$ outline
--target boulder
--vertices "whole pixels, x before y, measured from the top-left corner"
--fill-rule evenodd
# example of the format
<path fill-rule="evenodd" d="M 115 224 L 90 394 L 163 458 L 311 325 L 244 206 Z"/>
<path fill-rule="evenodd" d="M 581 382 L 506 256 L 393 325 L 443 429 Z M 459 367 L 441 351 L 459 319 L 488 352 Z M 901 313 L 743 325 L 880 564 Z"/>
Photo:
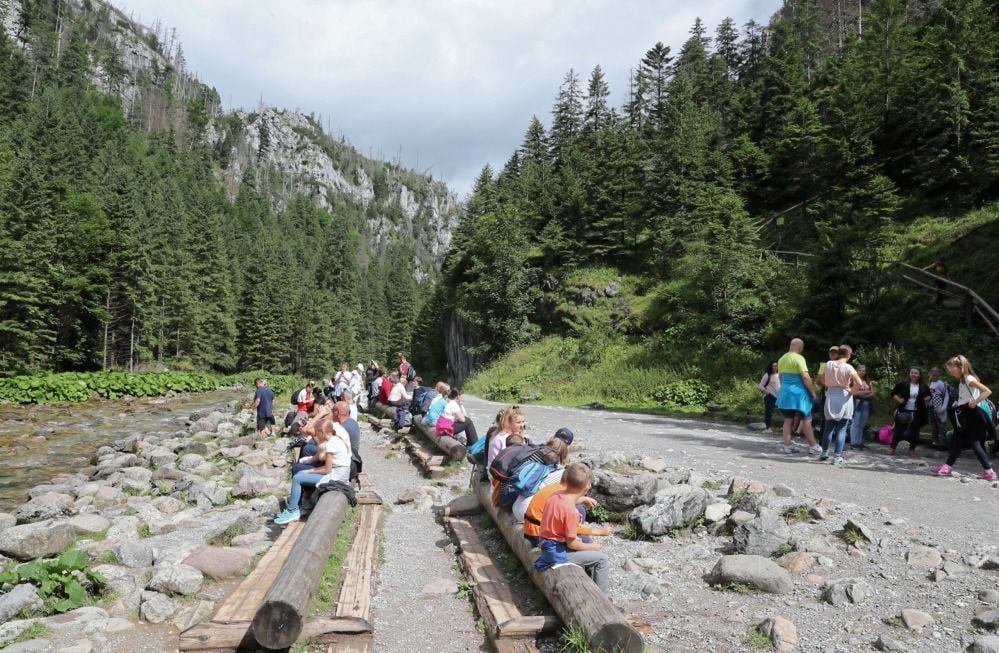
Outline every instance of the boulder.
<path fill-rule="evenodd" d="M 229 492 L 227 488 L 217 481 L 207 481 L 200 483 L 195 483 L 187 490 L 187 497 L 189 501 L 195 502 L 199 506 L 207 509 L 216 506 L 225 505 L 229 500 Z"/>
<path fill-rule="evenodd" d="M 729 515 L 728 522 L 734 526 L 738 526 L 752 520 L 756 517 L 755 513 L 748 512 L 740 510 L 735 510 Z"/>
<path fill-rule="evenodd" d="M 777 497 L 792 497 L 796 496 L 796 491 L 788 485 L 781 483 L 780 483 L 773 485 L 773 490 Z"/>
<path fill-rule="evenodd" d="M 919 568 L 933 569 L 940 567 L 943 562 L 942 556 L 936 548 L 919 545 L 914 545 L 908 551 L 906 557 L 907 565 Z"/>
<path fill-rule="evenodd" d="M 40 612 L 44 607 L 44 603 L 38 595 L 36 588 L 29 584 L 18 584 L 8 592 L 0 595 L 0 623 L 6 622 L 23 613 L 27 616 Z"/>
<path fill-rule="evenodd" d="M 49 492 L 40 495 L 23 504 L 16 510 L 15 516 L 19 524 L 30 523 L 54 519 L 71 513 L 75 499 L 67 494 Z"/>
<path fill-rule="evenodd" d="M 770 556 L 777 552 L 781 546 L 787 543 L 790 537 L 790 532 L 786 522 L 775 510 L 764 509 L 757 517 L 736 527 L 733 533 L 735 547 L 738 552 L 751 555 Z"/>
<path fill-rule="evenodd" d="M 271 494 L 281 489 L 282 485 L 278 480 L 259 473 L 251 467 L 247 467 L 232 490 L 232 497 L 256 497 Z"/>
<path fill-rule="evenodd" d="M 732 508 L 730 504 L 723 502 L 719 503 L 714 503 L 706 506 L 704 514 L 705 520 L 713 523 L 722 521 L 730 515 Z"/>
<path fill-rule="evenodd" d="M 187 596 L 195 593 L 200 590 L 204 580 L 202 572 L 186 564 L 178 564 L 174 565 L 165 565 L 156 569 L 146 588 L 165 594 Z"/>
<path fill-rule="evenodd" d="M 663 593 L 663 581 L 647 573 L 635 570 L 631 570 L 615 581 L 621 589 L 639 594 L 646 599 L 656 597 L 661 597 Z"/>
<path fill-rule="evenodd" d="M 713 584 L 736 583 L 746 583 L 756 588 L 769 593 L 785 593 L 793 590 L 793 581 L 788 571 L 766 558 L 754 555 L 726 555 L 720 559 L 706 578 L 709 583 Z"/>
<path fill-rule="evenodd" d="M 136 481 L 149 482 L 152 476 L 152 471 L 146 468 L 137 466 L 124 468 L 121 471 L 125 477 Z"/>
<path fill-rule="evenodd" d="M 163 623 L 172 617 L 177 611 L 179 607 L 178 603 L 166 595 L 153 591 L 146 591 L 141 594 L 140 613 L 140 617 L 145 620 L 151 623 Z"/>
<path fill-rule="evenodd" d="M 174 627 L 181 632 L 200 623 L 209 619 L 214 612 L 215 604 L 213 601 L 200 600 L 191 605 L 183 607 L 176 613 L 171 622 Z"/>
<path fill-rule="evenodd" d="M 96 619 L 87 622 L 83 627 L 82 634 L 86 636 L 101 634 L 111 634 L 123 632 L 134 628 L 135 624 L 128 619 L 116 617 Z"/>
<path fill-rule="evenodd" d="M 52 644 L 49 640 L 42 638 L 37 638 L 26 641 L 10 645 L 4 649 L 4 653 L 49 653 L 52 649 Z"/>
<path fill-rule="evenodd" d="M 59 554 L 71 546 L 75 539 L 75 530 L 68 523 L 45 521 L 13 526 L 0 531 L 0 554 L 25 561 L 45 557 L 49 557 Z"/>
<path fill-rule="evenodd" d="M 252 566 L 252 556 L 247 550 L 228 547 L 203 547 L 185 558 L 183 564 L 191 567 L 210 577 L 218 579 L 240 577 L 248 573 Z"/>
<path fill-rule="evenodd" d="M 918 630 L 926 626 L 932 625 L 935 621 L 931 615 L 917 609 L 905 608 L 901 610 L 901 618 L 906 627 L 910 630 Z"/>
<path fill-rule="evenodd" d="M 664 471 L 667 469 L 668 465 L 666 461 L 660 458 L 651 458 L 645 457 L 640 462 L 640 466 L 646 470 L 655 473 L 659 473 Z"/>
<path fill-rule="evenodd" d="M 826 586 L 823 593 L 823 598 L 829 603 L 835 606 L 840 606 L 852 603 L 857 604 L 861 603 L 871 596 L 872 592 L 870 587 L 863 579 L 857 578 L 847 578 L 827 582 Z"/>
<path fill-rule="evenodd" d="M 99 533 L 108 530 L 111 525 L 110 521 L 104 517 L 97 514 L 79 514 L 63 521 L 71 526 L 76 534 Z"/>
<path fill-rule="evenodd" d="M 969 653 L 999 653 L 999 636 L 990 636 L 979 636 L 965 649 Z"/>
<path fill-rule="evenodd" d="M 175 514 L 187 508 L 187 504 L 173 497 L 167 496 L 162 496 L 156 498 L 151 501 L 151 505 L 164 514 Z"/>
<path fill-rule="evenodd" d="M 745 493 L 754 494 L 766 494 L 771 490 L 766 484 L 742 477 L 734 477 L 731 482 L 728 491 L 728 496 Z"/>
<path fill-rule="evenodd" d="M 692 526 L 704 513 L 710 495 L 702 489 L 686 485 L 676 485 L 665 489 L 655 496 L 654 504 L 640 506 L 631 513 L 629 519 L 633 526 L 641 532 L 651 536 L 663 535 L 674 529 Z"/>
<path fill-rule="evenodd" d="M 881 634 L 873 644 L 875 650 L 902 653 L 906 653 L 909 649 L 904 644 L 894 639 Z"/>
<path fill-rule="evenodd" d="M 815 536 L 807 538 L 800 539 L 795 542 L 795 547 L 797 551 L 828 555 L 836 553 L 836 549 L 834 545 L 825 538 L 820 536 Z"/>
<path fill-rule="evenodd" d="M 0 512 L 0 531 L 4 530 L 15 525 L 17 521 L 16 517 L 12 514 Z"/>
<path fill-rule="evenodd" d="M 808 572 L 814 565 L 816 561 L 814 554 L 798 551 L 783 555 L 778 561 L 779 564 L 793 574 L 798 575 Z"/>
<path fill-rule="evenodd" d="M 999 609 L 993 609 L 977 614 L 972 620 L 973 624 L 991 631 L 995 631 L 999 626 Z"/>
<path fill-rule="evenodd" d="M 775 649 L 783 653 L 789 652 L 796 646 L 798 639 L 796 628 L 794 624 L 788 619 L 779 616 L 766 619 L 757 626 L 760 632 L 770 639 Z"/>
<path fill-rule="evenodd" d="M 879 541 L 873 530 L 868 527 L 864 524 L 858 521 L 852 519 L 848 519 L 844 527 L 844 531 L 849 531 L 858 534 L 863 540 L 876 545 Z"/>
<path fill-rule="evenodd" d="M 610 511 L 619 512 L 633 509 L 651 503 L 655 496 L 657 487 L 657 480 L 655 475 L 649 472 L 633 472 L 621 473 L 602 468 L 594 469 L 593 488 L 590 495 Z"/>
<path fill-rule="evenodd" d="M 127 496 L 120 489 L 109 486 L 103 486 L 97 490 L 94 496 L 95 503 L 99 506 L 104 507 L 127 501 Z"/>
<path fill-rule="evenodd" d="M 179 470 L 189 471 L 194 469 L 202 464 L 206 461 L 200 454 L 189 453 L 183 455 L 179 460 L 177 466 Z"/>
<path fill-rule="evenodd" d="M 133 540 L 124 542 L 114 547 L 114 552 L 119 563 L 127 567 L 137 568 L 150 567 L 153 563 L 153 547 L 146 542 Z"/>

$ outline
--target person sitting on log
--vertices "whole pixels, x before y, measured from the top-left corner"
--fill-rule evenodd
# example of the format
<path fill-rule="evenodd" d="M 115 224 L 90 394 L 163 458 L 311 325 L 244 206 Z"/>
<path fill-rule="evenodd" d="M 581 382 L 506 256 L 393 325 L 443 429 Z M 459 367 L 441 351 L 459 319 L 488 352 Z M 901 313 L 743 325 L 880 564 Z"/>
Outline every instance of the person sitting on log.
<path fill-rule="evenodd" d="M 581 539 L 580 526 L 580 515 L 575 506 L 582 501 L 591 488 L 593 471 L 584 463 L 573 463 L 564 470 L 560 491 L 554 492 L 544 505 L 540 523 L 538 545 L 542 554 L 534 561 L 534 568 L 540 572 L 559 565 L 570 563 L 581 566 L 604 594 L 608 592 L 609 558 L 601 550 L 601 545 L 595 542 L 586 542 Z"/>
<path fill-rule="evenodd" d="M 504 409 L 502 415 L 499 420 L 499 428 L 493 435 L 489 443 L 487 454 L 486 468 L 490 465 L 498 453 L 507 446 L 507 438 L 513 434 L 517 434 L 522 435 L 526 425 L 526 418 L 517 405 L 513 405 Z"/>
<path fill-rule="evenodd" d="M 344 391 L 340 401 L 347 402 L 349 409 L 349 418 L 356 421 L 358 416 L 358 406 L 355 400 L 355 396 L 352 391 Z"/>
<path fill-rule="evenodd" d="M 319 451 L 312 458 L 311 467 L 299 471 L 293 476 L 291 492 L 286 509 L 275 518 L 275 524 L 282 525 L 298 520 L 300 516 L 299 506 L 302 496 L 304 486 L 314 487 L 331 480 L 349 483 L 351 460 L 350 436 L 342 426 L 326 414 L 314 427 L 314 437 Z"/>
<path fill-rule="evenodd" d="M 572 439 L 572 432 L 568 429 L 562 428 L 545 445 L 546 450 L 544 461 L 553 464 L 554 469 L 538 486 L 533 492 L 519 496 L 514 503 L 511 510 L 517 522 L 524 522 L 526 512 L 534 496 L 545 487 L 553 483 L 557 484 L 561 479 L 561 473 L 566 464 Z M 586 516 L 585 511 L 581 511 L 581 515 L 584 522 Z M 568 433 L 568 439 L 559 435 L 564 432 Z M 540 508 L 537 516 L 540 517 Z"/>
<path fill-rule="evenodd" d="M 390 376 L 391 389 L 387 397 L 387 405 L 398 407 L 408 407 L 409 402 L 412 400 L 412 395 L 407 390 L 406 384 L 402 382 L 398 373 L 394 371 Z"/>
<path fill-rule="evenodd" d="M 422 425 L 435 427 L 438 420 L 443 413 L 447 402 L 447 395 L 450 391 L 450 386 L 446 383 L 440 380 L 435 386 L 435 391 L 437 395 L 431 402 L 422 420 Z"/>
<path fill-rule="evenodd" d="M 386 372 L 381 378 L 381 383 L 379 387 L 377 403 L 385 407 L 389 406 L 389 396 L 393 389 L 395 384 L 393 382 L 390 373 Z"/>
<path fill-rule="evenodd" d="M 470 446 L 476 442 L 478 437 L 474 424 L 466 412 L 463 405 L 463 392 L 457 388 L 451 388 L 448 394 L 448 399 L 442 414 L 438 420 L 435 431 L 437 436 L 448 435 L 454 438 L 463 444 Z"/>

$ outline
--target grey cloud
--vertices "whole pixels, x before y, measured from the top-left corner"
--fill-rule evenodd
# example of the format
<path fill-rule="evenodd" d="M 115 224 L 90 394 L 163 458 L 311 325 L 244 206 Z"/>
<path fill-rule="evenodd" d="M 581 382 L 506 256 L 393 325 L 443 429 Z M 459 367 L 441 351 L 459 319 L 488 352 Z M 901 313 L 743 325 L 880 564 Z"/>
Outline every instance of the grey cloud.
<path fill-rule="evenodd" d="M 392 158 L 402 153 L 403 163 L 447 180 L 460 194 L 468 191 L 476 174 L 487 161 L 499 168 L 519 142 L 533 113 L 546 120 L 562 77 L 572 67 L 584 78 L 599 63 L 608 77 L 615 102 L 623 99 L 628 73 L 650 46 L 660 40 L 677 50 L 698 14 L 711 31 L 728 14 L 740 25 L 752 18 L 765 23 L 780 4 L 780 0 L 707 0 L 703 2 L 640 0 L 619 3 L 612 0 L 516 0 L 491 2 L 484 0 L 287 0 L 171 0 L 116 0 L 116 5 L 147 25 L 158 19 L 166 28 L 177 27 L 189 68 L 218 90 L 227 108 L 254 108 L 261 98 L 266 104 L 322 114 L 360 150 Z"/>

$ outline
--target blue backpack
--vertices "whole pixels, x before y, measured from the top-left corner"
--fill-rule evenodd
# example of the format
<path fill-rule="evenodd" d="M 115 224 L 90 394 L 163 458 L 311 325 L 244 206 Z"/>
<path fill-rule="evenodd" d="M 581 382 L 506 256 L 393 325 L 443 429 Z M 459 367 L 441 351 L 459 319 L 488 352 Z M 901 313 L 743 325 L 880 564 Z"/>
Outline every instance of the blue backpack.
<path fill-rule="evenodd" d="M 528 460 L 521 465 L 517 470 L 516 477 L 512 479 L 509 485 L 521 496 L 529 496 L 536 494 L 545 478 L 557 468 L 553 465 L 549 465 L 533 460 Z"/>

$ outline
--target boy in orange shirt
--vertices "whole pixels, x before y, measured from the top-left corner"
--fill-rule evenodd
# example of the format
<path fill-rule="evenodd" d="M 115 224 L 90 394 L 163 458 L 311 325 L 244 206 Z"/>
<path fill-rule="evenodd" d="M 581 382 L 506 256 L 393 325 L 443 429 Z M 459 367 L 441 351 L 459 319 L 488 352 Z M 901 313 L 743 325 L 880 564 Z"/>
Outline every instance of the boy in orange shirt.
<path fill-rule="evenodd" d="M 592 471 L 583 463 L 574 463 L 565 468 L 562 480 L 562 491 L 552 494 L 545 504 L 541 519 L 539 543 L 541 554 L 534 562 L 535 569 L 542 571 L 561 564 L 572 563 L 582 567 L 604 594 L 608 592 L 609 559 L 596 542 L 584 542 L 580 537 L 579 529 L 580 515 L 575 506 L 591 489 Z"/>

